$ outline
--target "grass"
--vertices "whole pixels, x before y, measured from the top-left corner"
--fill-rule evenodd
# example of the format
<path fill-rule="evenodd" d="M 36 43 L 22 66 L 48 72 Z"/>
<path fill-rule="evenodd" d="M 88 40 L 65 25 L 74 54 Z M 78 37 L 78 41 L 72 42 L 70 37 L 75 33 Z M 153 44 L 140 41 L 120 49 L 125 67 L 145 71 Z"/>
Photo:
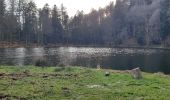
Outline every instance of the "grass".
<path fill-rule="evenodd" d="M 105 71 L 103 70 L 99 70 L 86 68 L 76 67 L 69 67 L 65 68 L 53 67 L 43 68 L 31 66 L 20 67 L 12 66 L 0 66 L 0 99 L 15 100 L 21 99 L 26 100 L 170 100 L 170 77 L 162 74 L 155 74 L 143 73 L 143 79 L 139 80 L 132 79 L 130 75 L 126 73 L 120 72 L 112 71 L 111 75 L 107 77 L 104 75 Z"/>

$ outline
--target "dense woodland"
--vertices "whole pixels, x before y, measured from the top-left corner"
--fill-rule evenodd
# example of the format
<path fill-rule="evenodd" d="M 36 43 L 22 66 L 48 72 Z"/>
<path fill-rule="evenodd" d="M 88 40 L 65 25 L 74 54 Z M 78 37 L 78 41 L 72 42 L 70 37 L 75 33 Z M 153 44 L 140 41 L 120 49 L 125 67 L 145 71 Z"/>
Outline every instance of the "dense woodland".
<path fill-rule="evenodd" d="M 73 16 L 69 16 L 67 13 L 67 9 L 61 4 L 60 8 L 55 5 L 52 8 L 46 3 L 43 8 L 37 8 L 35 2 L 32 0 L 0 0 L 0 43 L 9 43 L 7 44 L 19 43 L 27 45 L 35 44 L 40 45 L 60 44 L 63 45 L 94 45 L 115 46 L 119 45 L 128 46 L 144 46 L 157 45 L 170 46 L 170 0 L 117 0 L 115 4 L 112 2 L 104 8 L 94 9 L 93 8 L 89 14 L 84 14 L 83 11 L 79 11 Z"/>

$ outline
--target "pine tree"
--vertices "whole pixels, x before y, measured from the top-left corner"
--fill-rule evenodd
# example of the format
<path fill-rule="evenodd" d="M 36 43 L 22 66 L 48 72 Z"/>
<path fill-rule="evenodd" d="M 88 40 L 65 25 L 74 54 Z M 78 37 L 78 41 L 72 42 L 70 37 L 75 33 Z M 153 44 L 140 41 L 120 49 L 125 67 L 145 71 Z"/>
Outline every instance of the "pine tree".
<path fill-rule="evenodd" d="M 169 12 L 170 8 L 170 0 L 163 0 L 161 3 L 161 10 L 160 15 L 161 29 L 161 37 L 163 40 L 167 38 L 166 37 L 170 34 L 170 21 L 169 20 L 170 16 L 170 12 L 169 14 L 170 10 Z"/>
<path fill-rule="evenodd" d="M 45 4 L 41 12 L 41 16 L 40 14 L 41 19 L 42 29 L 42 33 L 44 37 L 44 43 L 47 44 L 50 40 L 50 38 L 49 38 L 52 33 L 52 27 L 51 14 L 51 10 L 48 4 Z"/>
<path fill-rule="evenodd" d="M 25 19 L 24 28 L 24 33 L 26 37 L 26 44 L 28 44 L 35 41 L 35 35 L 37 32 L 37 16 L 36 18 L 37 14 L 37 10 L 36 5 L 35 3 L 31 1 L 32 2 L 29 2 L 25 8 L 24 13 L 25 18 L 24 21 Z"/>
<path fill-rule="evenodd" d="M 6 36 L 8 41 L 9 41 L 10 45 L 13 41 L 14 39 L 14 37 L 16 37 L 17 30 L 19 23 L 18 25 L 17 16 L 17 0 L 9 0 L 9 13 L 7 17 L 8 23 L 7 22 L 7 27 L 8 31 L 6 35 L 8 36 Z"/>
<path fill-rule="evenodd" d="M 69 18 L 67 13 L 66 10 L 66 9 L 63 5 L 62 3 L 61 5 L 61 22 L 64 29 L 66 30 L 68 25 L 68 18 Z"/>
<path fill-rule="evenodd" d="M 5 0 L 0 0 L 0 16 L 1 18 L 4 17 L 5 13 Z"/>
<path fill-rule="evenodd" d="M 5 11 L 5 0 L 0 0 L 0 41 L 2 41 L 4 36 L 3 37 L 4 33 L 4 28 L 3 28 L 5 21 L 4 23 Z"/>
<path fill-rule="evenodd" d="M 53 32 L 54 34 L 53 35 L 57 37 L 54 39 L 55 43 L 57 40 L 58 43 L 60 41 L 61 43 L 63 30 L 61 23 L 60 16 L 56 5 L 54 5 L 54 7 L 52 11 L 52 22 Z M 56 41 L 55 41 L 55 40 L 56 40 Z"/>

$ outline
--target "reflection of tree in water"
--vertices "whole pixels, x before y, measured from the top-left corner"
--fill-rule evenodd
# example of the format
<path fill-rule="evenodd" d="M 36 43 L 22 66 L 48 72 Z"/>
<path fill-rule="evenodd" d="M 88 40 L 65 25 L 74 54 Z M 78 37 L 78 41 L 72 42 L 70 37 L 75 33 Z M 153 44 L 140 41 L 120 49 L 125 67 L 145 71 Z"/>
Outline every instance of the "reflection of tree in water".
<path fill-rule="evenodd" d="M 97 65 L 99 65 L 97 64 L 102 65 L 102 57 L 101 56 L 99 57 L 97 56 L 88 55 L 84 56 L 78 56 L 75 61 L 75 62 L 72 63 L 75 65 L 87 67 L 93 68 L 91 67 L 96 68 Z"/>
<path fill-rule="evenodd" d="M 58 63 L 67 65 L 82 66 L 91 67 L 95 67 L 98 65 L 96 64 L 101 64 L 102 61 L 101 56 L 101 51 L 99 51 L 95 49 L 94 50 L 89 48 L 76 48 L 70 47 L 66 48 L 60 47 L 62 48 L 58 48 L 56 54 L 54 54 L 58 57 L 59 61 Z"/>
<path fill-rule="evenodd" d="M 100 66 L 102 68 L 104 66 L 103 63 L 103 56 L 102 55 L 99 55 L 95 56 L 95 62 L 96 62 L 94 66 L 95 67 Z"/>
<path fill-rule="evenodd" d="M 10 65 L 14 65 L 15 64 L 14 59 L 15 61 L 15 57 L 13 51 L 14 53 L 13 49 L 5 48 L 4 53 L 4 58 L 5 56 L 4 61 L 5 59 L 4 64 L 7 65 L 5 64 Z"/>
<path fill-rule="evenodd" d="M 25 63 L 26 59 L 25 60 L 26 56 L 26 49 L 24 48 L 16 48 L 14 49 L 10 48 L 12 49 L 7 48 L 3 50 L 0 55 L 2 57 L 0 61 L 1 61 L 0 64 L 15 65 L 21 66 L 26 64 Z"/>
<path fill-rule="evenodd" d="M 58 64 L 60 65 L 61 64 L 67 66 L 72 65 L 72 64 L 76 59 L 78 55 L 76 51 L 71 48 L 62 48 L 62 47 L 58 49 L 57 53 L 58 61 L 59 61 Z"/>
<path fill-rule="evenodd" d="M 38 59 L 46 59 L 48 63 L 49 66 L 55 66 L 60 64 L 76 66 L 92 67 L 96 68 L 98 64 L 99 65 L 103 68 L 110 68 L 118 70 L 124 70 L 131 69 L 136 67 L 140 67 L 144 71 L 154 72 L 161 71 L 166 73 L 170 73 L 170 51 L 164 51 L 164 49 L 161 53 L 159 50 L 145 50 L 141 49 L 137 50 L 125 49 L 118 49 L 112 48 L 114 49 L 98 48 L 87 48 L 62 47 L 58 48 L 30 48 L 4 49 L 0 49 L 0 64 L 3 65 L 5 64 L 10 65 L 32 65 Z"/>
<path fill-rule="evenodd" d="M 24 63 L 25 61 L 26 53 L 26 49 L 24 48 L 16 48 L 15 51 L 15 59 L 14 59 L 15 61 L 15 65 L 22 66 L 26 63 Z"/>
<path fill-rule="evenodd" d="M 169 74 L 170 72 L 170 55 L 165 54 L 167 53 L 162 53 L 160 61 L 160 70 L 166 74 Z"/>
<path fill-rule="evenodd" d="M 5 50 L 4 49 L 0 49 L 0 64 L 3 65 L 4 65 L 6 61 L 5 57 L 6 59 Z"/>
<path fill-rule="evenodd" d="M 46 56 L 45 58 L 46 53 L 44 49 L 45 48 L 33 48 L 29 51 L 32 51 L 30 53 L 31 57 L 30 57 L 32 61 L 31 61 L 34 65 L 36 62 L 37 61 L 42 60 L 46 60 Z"/>

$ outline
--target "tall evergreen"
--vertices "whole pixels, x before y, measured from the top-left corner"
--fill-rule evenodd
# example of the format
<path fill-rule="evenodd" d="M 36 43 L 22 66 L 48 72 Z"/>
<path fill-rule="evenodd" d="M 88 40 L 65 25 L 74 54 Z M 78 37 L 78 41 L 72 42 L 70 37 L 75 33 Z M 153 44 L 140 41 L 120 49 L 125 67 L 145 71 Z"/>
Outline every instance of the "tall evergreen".
<path fill-rule="evenodd" d="M 170 17 L 170 12 L 169 14 L 170 10 L 170 0 L 165 0 L 161 1 L 161 10 L 160 15 L 161 29 L 161 34 L 160 32 L 162 39 L 165 39 L 170 33 L 170 19 L 169 21 Z"/>
<path fill-rule="evenodd" d="M 5 11 L 6 11 L 5 8 L 5 0 L 0 0 L 0 42 L 1 40 L 2 42 L 4 33 L 5 29 L 4 31 L 4 27 L 5 21 L 4 23 Z"/>
<path fill-rule="evenodd" d="M 46 3 L 42 9 L 40 16 L 42 28 L 42 33 L 44 37 L 44 39 L 43 39 L 45 44 L 49 43 L 51 41 L 50 38 L 52 35 L 52 25 L 51 14 L 51 10 L 48 3 Z"/>
<path fill-rule="evenodd" d="M 67 29 L 68 21 L 69 16 L 68 15 L 66 9 L 62 3 L 61 5 L 61 22 L 63 26 L 64 29 Z"/>
<path fill-rule="evenodd" d="M 5 0 L 0 0 L 0 17 L 4 17 L 5 13 Z"/>
<path fill-rule="evenodd" d="M 61 24 L 61 18 L 60 20 L 59 10 L 58 10 L 56 5 L 55 4 L 52 10 L 52 20 L 53 34 L 55 37 L 51 37 L 52 40 L 53 38 L 54 42 L 61 42 L 63 33 L 63 28 Z"/>
<path fill-rule="evenodd" d="M 25 18 L 24 21 L 24 31 L 26 42 L 26 44 L 28 44 L 32 42 L 32 43 L 35 42 L 36 38 L 35 40 L 35 35 L 37 32 L 37 16 L 36 18 L 37 14 L 37 10 L 36 5 L 35 3 L 31 1 L 31 2 L 28 3 L 25 8 L 24 13 Z"/>

